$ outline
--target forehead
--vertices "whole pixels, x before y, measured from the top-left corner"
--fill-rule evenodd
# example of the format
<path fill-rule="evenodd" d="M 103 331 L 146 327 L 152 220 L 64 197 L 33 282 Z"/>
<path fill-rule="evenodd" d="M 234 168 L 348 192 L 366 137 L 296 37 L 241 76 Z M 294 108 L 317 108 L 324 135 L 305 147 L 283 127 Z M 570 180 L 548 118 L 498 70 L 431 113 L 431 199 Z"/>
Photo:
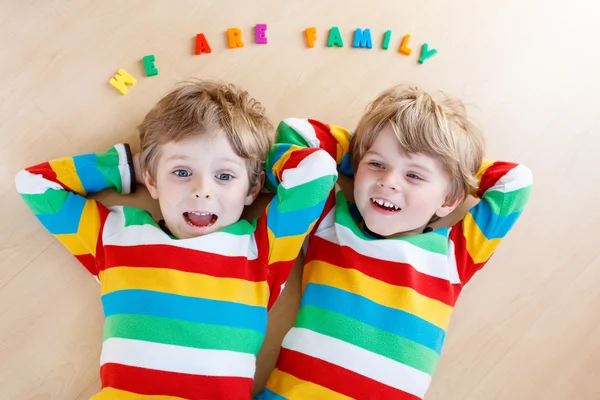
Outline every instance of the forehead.
<path fill-rule="evenodd" d="M 224 134 L 216 133 L 207 133 L 192 136 L 179 141 L 170 141 L 160 146 L 161 160 L 166 161 L 177 158 L 184 158 L 200 162 L 209 162 L 218 160 L 229 161 L 245 165 L 244 160 L 236 154 L 231 145 Z"/>

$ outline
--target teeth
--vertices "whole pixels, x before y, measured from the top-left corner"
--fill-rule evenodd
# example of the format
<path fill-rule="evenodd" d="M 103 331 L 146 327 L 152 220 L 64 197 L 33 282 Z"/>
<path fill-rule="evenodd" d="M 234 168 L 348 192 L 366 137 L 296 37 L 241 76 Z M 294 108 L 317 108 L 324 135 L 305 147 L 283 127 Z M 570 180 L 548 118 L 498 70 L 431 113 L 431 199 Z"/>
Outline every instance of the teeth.
<path fill-rule="evenodd" d="M 199 216 L 205 216 L 212 215 L 212 213 L 208 212 L 197 212 L 191 211 L 188 213 L 193 214 Z"/>
<path fill-rule="evenodd" d="M 383 207 L 394 210 L 396 211 L 401 209 L 401 208 L 394 204 L 390 202 L 377 198 L 372 198 L 371 201 Z"/>

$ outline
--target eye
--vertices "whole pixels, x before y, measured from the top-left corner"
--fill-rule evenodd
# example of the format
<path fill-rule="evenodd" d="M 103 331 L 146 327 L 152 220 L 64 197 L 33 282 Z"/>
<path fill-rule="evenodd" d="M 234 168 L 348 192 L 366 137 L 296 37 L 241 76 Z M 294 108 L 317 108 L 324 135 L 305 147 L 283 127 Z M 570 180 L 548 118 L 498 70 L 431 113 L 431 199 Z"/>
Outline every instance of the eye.
<path fill-rule="evenodd" d="M 178 177 L 182 177 L 183 178 L 191 176 L 191 171 L 184 169 L 177 169 L 172 173 Z"/>
<path fill-rule="evenodd" d="M 415 174 L 411 173 L 407 174 L 406 176 L 412 179 L 419 180 L 424 180 L 421 177 Z"/>
<path fill-rule="evenodd" d="M 224 181 L 228 181 L 233 179 L 234 177 L 230 174 L 226 173 L 223 173 L 216 175 L 216 177 L 219 180 Z"/>
<path fill-rule="evenodd" d="M 371 161 L 370 163 L 369 161 L 369 165 L 377 169 L 382 169 L 384 168 L 383 164 L 375 161 Z"/>

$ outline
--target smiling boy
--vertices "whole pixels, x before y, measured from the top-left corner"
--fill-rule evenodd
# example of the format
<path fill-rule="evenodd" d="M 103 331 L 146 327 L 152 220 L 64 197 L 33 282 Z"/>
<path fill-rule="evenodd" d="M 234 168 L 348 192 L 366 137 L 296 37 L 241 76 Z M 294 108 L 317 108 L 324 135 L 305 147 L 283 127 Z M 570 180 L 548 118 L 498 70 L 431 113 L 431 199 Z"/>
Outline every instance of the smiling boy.
<path fill-rule="evenodd" d="M 349 203 L 338 185 L 307 243 L 300 308 L 295 324 L 284 338 L 276 367 L 258 399 L 423 399 L 440 357 L 452 311 L 463 288 L 486 263 L 519 217 L 530 196 L 532 181 L 530 169 L 514 163 L 482 161 L 484 150 L 484 136 L 467 118 L 461 101 L 448 99 L 438 102 L 418 88 L 399 86 L 384 91 L 373 101 L 361 119 L 354 135 L 342 128 L 306 119 L 286 119 L 279 125 L 277 142 L 325 149 L 338 161 L 340 172 L 354 173 L 354 203 Z M 481 200 L 453 227 L 435 229 L 430 225 L 452 212 L 470 193 Z"/>

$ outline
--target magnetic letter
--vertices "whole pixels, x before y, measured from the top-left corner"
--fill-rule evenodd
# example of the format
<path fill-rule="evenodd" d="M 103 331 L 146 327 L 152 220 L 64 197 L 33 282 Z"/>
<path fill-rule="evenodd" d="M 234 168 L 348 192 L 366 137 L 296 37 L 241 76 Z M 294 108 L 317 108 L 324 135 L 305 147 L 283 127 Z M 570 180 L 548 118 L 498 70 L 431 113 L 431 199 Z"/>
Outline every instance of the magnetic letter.
<path fill-rule="evenodd" d="M 206 39 L 203 33 L 200 33 L 196 35 L 196 43 L 195 54 L 198 55 L 202 53 L 211 53 L 211 49 L 209 44 Z"/>
<path fill-rule="evenodd" d="M 361 30 L 357 28 L 355 31 L 354 36 L 353 48 L 366 48 L 370 49 L 372 48 L 372 44 L 371 35 L 370 29 Z"/>
<path fill-rule="evenodd" d="M 399 49 L 399 52 L 403 54 L 408 56 L 412 53 L 412 49 L 408 48 L 408 43 L 410 39 L 410 34 L 408 34 L 404 36 Z"/>
<path fill-rule="evenodd" d="M 244 43 L 242 41 L 242 33 L 240 29 L 238 28 L 231 28 L 227 30 L 228 41 L 230 49 L 231 48 L 244 47 Z"/>
<path fill-rule="evenodd" d="M 267 44 L 267 39 L 266 35 L 267 25 L 265 24 L 257 24 L 255 28 L 255 42 L 258 44 Z"/>
<path fill-rule="evenodd" d="M 307 42 L 308 47 L 310 48 L 314 48 L 314 43 L 317 39 L 316 35 L 317 31 L 316 27 L 305 28 L 305 34 Z"/>
<path fill-rule="evenodd" d="M 390 40 L 392 31 L 391 30 L 387 30 L 384 36 L 382 47 L 385 50 L 387 50 L 389 45 Z"/>
<path fill-rule="evenodd" d="M 335 27 L 332 27 L 329 33 L 329 36 L 327 46 L 330 47 L 334 46 L 343 47 L 343 43 L 340 32 L 338 27 L 334 26 Z"/>
<path fill-rule="evenodd" d="M 158 70 L 155 65 L 155 56 L 153 55 L 148 55 L 144 57 L 143 58 L 143 62 L 144 66 L 147 76 L 153 76 L 158 75 Z"/>
<path fill-rule="evenodd" d="M 119 69 L 117 74 L 109 80 L 109 84 L 118 90 L 122 94 L 127 94 L 128 92 L 126 85 L 133 85 L 138 81 L 123 69 Z"/>
<path fill-rule="evenodd" d="M 424 43 L 421 50 L 421 56 L 419 59 L 419 63 L 423 64 L 423 62 L 436 54 L 437 54 L 437 50 L 433 49 L 429 50 L 428 45 L 427 43 Z"/>

